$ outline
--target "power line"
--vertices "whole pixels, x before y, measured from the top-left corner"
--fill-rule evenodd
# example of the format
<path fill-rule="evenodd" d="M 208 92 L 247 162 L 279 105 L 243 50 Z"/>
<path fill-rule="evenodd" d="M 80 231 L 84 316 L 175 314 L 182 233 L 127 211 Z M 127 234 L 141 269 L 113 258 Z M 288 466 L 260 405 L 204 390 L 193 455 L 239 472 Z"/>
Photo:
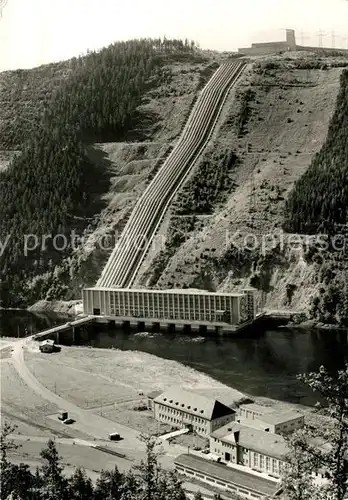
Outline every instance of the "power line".
<path fill-rule="evenodd" d="M 331 34 L 332 42 L 332 48 L 335 48 L 335 31 L 333 30 Z"/>
<path fill-rule="evenodd" d="M 301 45 L 304 46 L 304 44 L 305 40 L 309 38 L 309 36 L 305 35 L 303 31 L 304 30 L 301 30 L 300 35 Z"/>
<path fill-rule="evenodd" d="M 318 39 L 318 41 L 319 47 L 323 47 L 323 37 L 327 34 L 320 29 L 317 33 Z"/>

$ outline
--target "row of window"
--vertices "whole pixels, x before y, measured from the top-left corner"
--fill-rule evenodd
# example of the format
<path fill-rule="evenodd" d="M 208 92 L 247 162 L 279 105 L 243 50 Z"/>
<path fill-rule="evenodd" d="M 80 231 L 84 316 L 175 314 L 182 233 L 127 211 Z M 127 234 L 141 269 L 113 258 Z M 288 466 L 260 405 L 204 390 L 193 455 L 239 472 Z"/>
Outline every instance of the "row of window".
<path fill-rule="evenodd" d="M 109 293 L 110 304 L 116 304 L 139 305 L 147 307 L 154 306 L 162 306 L 171 305 L 179 307 L 191 307 L 195 305 L 202 308 L 209 308 L 209 307 L 222 309 L 229 308 L 232 303 L 233 299 L 221 296 L 206 296 L 176 295 L 172 294 L 168 296 L 164 294 L 154 295 L 156 294 L 142 295 L 122 293 L 121 294 Z"/>
<path fill-rule="evenodd" d="M 159 415 L 168 415 L 168 414 L 177 416 L 181 416 L 181 420 L 184 416 L 185 418 L 189 418 L 194 422 L 204 424 L 206 423 L 206 419 L 198 417 L 195 416 L 189 413 L 174 409 L 166 407 L 167 406 L 161 406 L 160 409 Z"/>
<path fill-rule="evenodd" d="M 208 314 L 200 313 L 193 311 L 185 311 L 187 312 L 180 311 L 176 311 L 173 313 L 172 311 L 166 312 L 159 310 L 153 311 L 145 310 L 139 310 L 127 308 L 118 308 L 110 307 L 110 314 L 116 316 L 136 317 L 143 318 L 155 317 L 159 319 L 174 319 L 205 321 L 220 321 L 221 323 L 221 318 L 216 318 L 216 315 L 212 313 Z"/>
<path fill-rule="evenodd" d="M 282 465 L 282 461 L 270 457 L 259 453 L 253 452 L 253 460 L 250 466 L 254 466 L 257 469 L 271 473 L 278 474 L 280 473 Z M 226 448 L 234 449 L 235 446 L 231 444 L 220 442 L 221 445 Z M 247 454 L 249 450 L 244 448 L 244 459 L 247 466 L 249 461 Z M 214 447 L 214 452 L 218 454 L 224 453 L 219 449 Z M 236 461 L 233 454 L 231 455 L 232 461 Z M 214 442 L 218 441 L 214 437 Z M 243 448 L 241 448 L 241 452 L 243 452 Z"/>
<path fill-rule="evenodd" d="M 281 470 L 282 466 L 282 462 L 276 459 L 255 452 L 253 458 L 253 464 L 255 468 L 266 471 L 267 472 L 271 472 L 278 475 Z"/>
<path fill-rule="evenodd" d="M 185 425 L 184 424 L 182 420 L 183 419 L 180 419 L 166 415 L 160 413 L 158 417 L 166 422 L 175 424 L 179 426 Z M 203 427 L 199 427 L 199 426 L 193 424 L 193 429 L 198 432 L 201 433 L 205 433 L 206 431 L 207 430 Z"/>

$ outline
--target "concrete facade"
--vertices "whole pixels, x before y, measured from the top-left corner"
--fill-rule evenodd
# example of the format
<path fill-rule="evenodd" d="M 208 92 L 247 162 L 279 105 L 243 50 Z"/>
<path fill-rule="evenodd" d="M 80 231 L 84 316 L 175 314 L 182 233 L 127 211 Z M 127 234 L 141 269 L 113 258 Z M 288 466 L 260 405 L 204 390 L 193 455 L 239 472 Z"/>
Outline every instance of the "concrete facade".
<path fill-rule="evenodd" d="M 203 437 L 207 437 L 215 430 L 229 422 L 234 421 L 236 412 L 232 409 L 217 400 L 179 388 L 171 388 L 158 396 L 152 401 L 153 415 L 155 420 L 162 422 L 177 428 L 181 428 L 192 427 L 192 430 Z"/>
<path fill-rule="evenodd" d="M 83 289 L 83 296 L 84 314 L 103 317 L 111 319 L 135 320 L 141 322 L 152 322 L 193 324 L 205 326 L 213 325 L 228 330 L 232 326 L 236 327 L 254 321 L 256 314 L 255 290 L 247 289 L 239 293 L 215 293 L 193 289 L 180 289 L 158 290 L 136 289 L 98 288 Z"/>

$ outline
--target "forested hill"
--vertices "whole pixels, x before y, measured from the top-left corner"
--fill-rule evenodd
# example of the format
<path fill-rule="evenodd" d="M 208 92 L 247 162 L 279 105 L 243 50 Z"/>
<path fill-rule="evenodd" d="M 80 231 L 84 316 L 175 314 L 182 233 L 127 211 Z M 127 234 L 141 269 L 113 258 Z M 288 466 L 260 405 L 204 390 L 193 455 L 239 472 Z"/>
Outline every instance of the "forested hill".
<path fill-rule="evenodd" d="M 331 121 L 326 141 L 321 150 L 314 158 L 309 168 L 296 184 L 286 204 L 285 227 L 289 232 L 310 234 L 329 231 L 334 225 L 346 225 L 348 221 L 348 69 L 342 73 L 340 90 L 337 100 L 336 109 Z"/>
<path fill-rule="evenodd" d="M 43 235 L 58 234 L 69 237 L 71 231 L 76 228 L 76 220 L 80 220 L 78 230 L 84 229 L 86 218 L 100 211 L 100 195 L 106 192 L 104 176 L 89 160 L 86 154 L 86 145 L 95 142 L 120 141 L 126 138 L 145 139 L 139 133 L 141 121 L 151 121 L 152 116 L 143 116 L 137 109 L 146 92 L 163 84 L 171 79 L 170 63 L 203 58 L 192 42 L 177 40 L 147 39 L 116 43 L 100 51 L 51 67 L 55 79 L 47 92 L 42 88 L 37 111 L 32 104 L 22 120 L 14 120 L 12 125 L 2 136 L 0 149 L 15 149 L 20 146 L 21 153 L 13 159 L 8 169 L 0 173 L 1 190 L 0 207 L 0 237 L 2 243 L 7 242 L 1 261 L 2 305 L 24 304 L 27 298 L 25 287 L 29 278 L 53 268 L 71 249 L 54 253 L 50 241 L 25 257 L 24 252 L 25 235 L 34 234 L 41 241 Z M 0 92 L 6 92 L 6 87 Z"/>

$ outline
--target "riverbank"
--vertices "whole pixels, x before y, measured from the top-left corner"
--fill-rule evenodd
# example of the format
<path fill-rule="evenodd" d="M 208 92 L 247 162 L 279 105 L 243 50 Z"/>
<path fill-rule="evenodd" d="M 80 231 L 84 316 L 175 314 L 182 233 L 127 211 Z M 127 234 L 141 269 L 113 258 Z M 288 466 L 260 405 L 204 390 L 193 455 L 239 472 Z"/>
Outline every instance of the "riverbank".
<path fill-rule="evenodd" d="M 147 402 L 147 394 L 153 391 L 163 391 L 174 385 L 182 386 L 197 393 L 215 398 L 230 406 L 235 406 L 246 398 L 265 406 L 270 406 L 279 411 L 300 410 L 305 414 L 307 422 L 312 425 L 324 424 L 325 420 L 314 414 L 314 409 L 301 405 L 279 401 L 264 397 L 254 397 L 230 387 L 199 371 L 176 361 L 164 359 L 146 352 L 86 347 L 62 346 L 61 351 L 53 354 L 44 354 L 39 351 L 39 343 L 30 341 L 24 348 L 24 357 L 26 365 L 38 381 L 53 393 L 95 415 L 101 415 L 117 425 L 123 425 L 140 432 L 147 434 L 163 433 L 170 430 L 164 425 L 153 420 L 151 412 L 143 409 Z M 57 412 L 62 409 L 51 404 L 27 387 L 19 377 L 12 363 L 11 339 L 2 339 L 1 385 L 2 403 L 1 412 L 2 416 L 18 426 L 17 433 L 29 436 L 46 436 L 52 434 L 59 436 L 68 436 L 73 430 L 60 425 L 57 419 Z M 82 439 L 87 438 L 81 434 Z"/>
<path fill-rule="evenodd" d="M 271 406 L 279 411 L 298 410 L 304 411 L 312 421 L 313 408 L 298 404 L 284 402 L 265 397 L 256 397 L 237 390 L 197 370 L 176 361 L 165 359 L 145 352 L 73 346 L 69 347 L 63 346 L 60 353 L 45 355 L 40 352 L 36 342 L 32 341 L 25 350 L 25 358 L 27 366 L 41 383 L 61 396 L 79 406 L 97 413 L 101 412 L 109 419 L 145 432 L 154 432 L 154 428 L 158 427 L 146 413 L 133 410 L 145 404 L 147 394 L 154 391 L 163 391 L 174 385 L 180 386 L 201 394 L 218 399 L 229 406 L 236 406 L 242 400 L 247 398 L 265 406 Z"/>

